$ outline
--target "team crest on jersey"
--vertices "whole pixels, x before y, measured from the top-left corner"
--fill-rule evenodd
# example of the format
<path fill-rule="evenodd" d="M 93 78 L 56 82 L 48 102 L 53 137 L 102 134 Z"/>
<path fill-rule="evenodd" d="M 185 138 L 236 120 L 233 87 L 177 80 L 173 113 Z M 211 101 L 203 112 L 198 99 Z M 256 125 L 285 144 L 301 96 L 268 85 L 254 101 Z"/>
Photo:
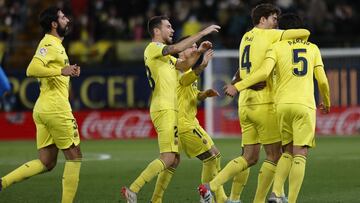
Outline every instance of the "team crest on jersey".
<path fill-rule="evenodd" d="M 47 49 L 45 48 L 40 48 L 39 53 L 40 55 L 45 57 L 47 53 Z"/>
<path fill-rule="evenodd" d="M 163 44 L 159 42 L 156 42 L 157 47 L 158 46 L 162 46 Z"/>

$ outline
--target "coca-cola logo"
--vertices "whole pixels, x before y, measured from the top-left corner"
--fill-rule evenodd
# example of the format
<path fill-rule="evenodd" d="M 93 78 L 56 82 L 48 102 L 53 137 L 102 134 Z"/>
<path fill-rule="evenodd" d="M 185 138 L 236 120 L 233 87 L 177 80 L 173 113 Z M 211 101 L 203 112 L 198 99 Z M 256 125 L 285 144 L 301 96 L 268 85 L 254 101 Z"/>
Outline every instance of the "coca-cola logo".
<path fill-rule="evenodd" d="M 97 138 L 103 138 L 107 139 L 112 138 L 140 138 L 149 137 L 153 126 L 150 119 L 149 114 L 141 111 L 129 111 L 117 116 L 103 116 L 98 112 L 94 112 L 87 115 L 81 127 L 81 132 L 83 137 L 88 139 Z"/>
<path fill-rule="evenodd" d="M 347 108 L 341 112 L 326 114 L 328 115 L 322 115 L 318 112 L 317 119 L 317 132 L 321 134 L 328 134 L 347 135 L 360 134 L 360 108 L 358 107 L 353 107 L 351 108 Z"/>

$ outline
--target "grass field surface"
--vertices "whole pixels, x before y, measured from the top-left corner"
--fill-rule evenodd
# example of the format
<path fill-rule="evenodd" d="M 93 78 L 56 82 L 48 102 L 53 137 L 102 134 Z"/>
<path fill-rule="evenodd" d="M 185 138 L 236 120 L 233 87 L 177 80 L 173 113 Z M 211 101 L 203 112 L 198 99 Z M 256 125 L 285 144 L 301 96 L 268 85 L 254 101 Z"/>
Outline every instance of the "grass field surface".
<path fill-rule="evenodd" d="M 75 203 L 92 203 L 111 202 L 115 203 L 126 202 L 120 198 L 120 189 L 122 185 L 129 185 L 147 165 L 150 161 L 158 156 L 157 140 L 108 140 L 104 141 L 85 141 L 81 143 L 84 159 L 81 170 L 80 181 Z M 354 137 L 322 137 L 317 139 L 317 147 L 311 150 L 307 162 L 305 177 L 298 201 L 300 203 L 360 203 L 360 136 Z M 15 184 L 0 193 L 0 203 L 11 203 L 60 202 L 61 196 L 61 180 L 64 164 L 63 154 L 59 154 L 59 162 L 55 169 L 51 172 L 33 177 L 20 183 Z M 195 203 L 200 201 L 196 188 L 200 182 L 201 162 L 196 159 L 189 159 L 183 154 L 182 160 L 164 196 L 164 203 Z M 37 158 L 36 145 L 34 141 L 11 141 L 7 142 L 1 141 L 0 146 L 0 176 L 4 175 L 25 162 Z M 222 153 L 222 165 L 241 154 L 240 139 L 218 139 L 214 141 Z M 242 195 L 242 203 L 252 202 L 255 191 L 258 171 L 264 156 L 263 155 L 258 164 L 252 168 L 248 182 Z M 151 182 L 145 185 L 138 195 L 138 203 L 149 203 L 156 179 Z M 225 186 L 226 192 L 230 192 L 230 180 Z"/>

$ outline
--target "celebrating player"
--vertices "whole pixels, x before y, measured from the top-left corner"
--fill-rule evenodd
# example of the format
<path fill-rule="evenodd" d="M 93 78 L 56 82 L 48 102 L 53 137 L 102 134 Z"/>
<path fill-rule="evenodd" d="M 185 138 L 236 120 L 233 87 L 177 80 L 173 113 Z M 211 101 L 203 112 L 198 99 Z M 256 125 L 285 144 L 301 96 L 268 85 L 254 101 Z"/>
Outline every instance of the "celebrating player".
<path fill-rule="evenodd" d="M 266 82 L 266 87 L 260 91 L 255 91 L 251 89 L 247 89 L 242 92 L 239 97 L 239 118 L 242 129 L 242 135 L 243 155 L 230 161 L 220 173 L 208 184 L 199 186 L 199 192 L 201 196 L 206 196 L 212 198 L 209 190 L 215 191 L 229 179 L 240 173 L 255 164 L 259 158 L 260 144 L 263 144 L 266 154 L 266 158 L 260 170 L 258 178 L 258 185 L 255 197 L 253 202 L 264 202 L 268 191 L 271 185 L 275 171 L 277 162 L 281 155 L 281 139 L 278 130 L 278 126 L 276 122 L 275 111 L 273 107 L 272 86 L 271 77 Z M 249 77 L 253 72 L 260 68 L 265 56 L 266 49 L 273 43 L 285 38 L 291 38 L 294 36 L 309 36 L 308 30 L 287 30 L 287 31 L 272 29 L 277 27 L 277 17 L 280 13 L 280 9 L 271 4 L 261 4 L 252 9 L 252 19 L 255 27 L 244 35 L 241 41 L 239 52 L 239 77 L 242 79 Z M 225 88 L 225 93 L 230 96 L 235 96 L 236 90 L 234 85 L 227 85 Z M 234 94 L 229 94 L 230 90 L 235 90 Z M 246 182 L 246 178 L 241 179 Z M 232 200 L 233 202 L 240 200 Z"/>
<path fill-rule="evenodd" d="M 28 162 L 13 171 L 0 179 L 0 189 L 4 189 L 17 182 L 21 181 L 38 174 L 50 171 L 56 166 L 58 152 L 60 148 L 63 152 L 66 159 L 62 182 L 63 189 L 62 196 L 62 203 L 71 203 L 75 197 L 78 185 L 82 154 L 80 148 L 80 138 L 77 127 L 76 121 L 72 114 L 72 110 L 69 101 L 69 83 L 70 77 L 76 77 L 80 75 L 80 67 L 76 65 L 70 65 L 68 57 L 62 44 L 62 41 L 69 31 L 69 20 L 58 7 L 49 7 L 40 14 L 40 24 L 46 34 L 40 42 L 34 56 L 27 69 L 26 76 L 38 78 L 40 89 L 40 94 L 33 110 L 33 117 L 37 131 L 36 136 L 39 158 Z"/>
<path fill-rule="evenodd" d="M 179 161 L 178 146 L 179 142 L 178 137 L 178 105 L 177 101 L 176 90 L 178 83 L 178 70 L 185 71 L 192 67 L 199 57 L 202 51 L 194 53 L 193 56 L 185 60 L 177 59 L 170 55 L 178 53 L 190 47 L 196 42 L 204 36 L 217 31 L 221 28 L 216 25 L 211 25 L 200 32 L 171 46 L 174 31 L 167 17 L 161 16 L 157 16 L 150 19 L 148 23 L 148 30 L 152 38 L 152 42 L 147 46 L 144 52 L 144 58 L 147 74 L 152 92 L 150 108 L 150 115 L 158 136 L 158 141 L 160 152 L 160 157 L 154 160 L 147 166 L 136 180 L 131 184 L 129 188 L 125 187 L 122 188 L 122 194 L 129 203 L 137 202 L 137 194 L 144 185 L 147 182 L 164 170 L 170 170 L 178 165 Z M 205 47 L 200 47 L 199 50 L 205 50 Z M 202 46 L 209 46 L 206 43 Z"/>

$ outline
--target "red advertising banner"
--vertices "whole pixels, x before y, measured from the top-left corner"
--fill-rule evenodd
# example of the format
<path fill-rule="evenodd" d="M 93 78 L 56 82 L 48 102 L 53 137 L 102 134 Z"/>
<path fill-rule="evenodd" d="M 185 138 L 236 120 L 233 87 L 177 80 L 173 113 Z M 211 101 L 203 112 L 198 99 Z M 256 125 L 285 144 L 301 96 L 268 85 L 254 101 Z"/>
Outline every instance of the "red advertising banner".
<path fill-rule="evenodd" d="M 75 112 L 74 115 L 77 120 L 79 131 L 83 139 L 123 139 L 146 138 L 152 138 L 156 137 L 156 133 L 147 110 L 117 110 L 115 111 L 91 111 Z M 317 117 L 317 122 L 316 133 L 322 135 L 360 135 L 360 107 L 351 107 L 349 108 L 332 108 L 331 114 L 322 114 L 318 112 Z M 32 118 L 32 112 L 0 112 L 0 140 L 31 139 L 35 139 L 36 131 Z M 240 134 L 240 129 L 237 116 L 229 111 L 225 114 L 227 118 L 222 122 L 216 123 L 216 125 L 224 126 L 221 129 L 224 135 L 229 134 L 229 135 Z M 204 127 L 204 110 L 200 109 L 198 113 L 198 119 Z"/>
<path fill-rule="evenodd" d="M 319 135 L 336 135 L 340 136 L 345 135 L 360 135 L 360 106 L 356 106 L 354 107 L 335 107 L 331 108 L 331 112 L 328 114 L 322 114 L 318 109 L 317 113 L 316 134 Z M 237 110 L 227 108 L 217 109 L 218 112 L 215 111 L 214 115 L 221 115 L 215 119 L 214 126 L 215 133 L 220 134 L 224 136 L 237 136 L 241 134 L 241 128 L 240 128 Z"/>
<path fill-rule="evenodd" d="M 125 110 L 121 111 L 103 111 L 81 112 L 76 112 L 74 116 L 76 117 L 78 123 L 79 129 L 81 136 L 85 139 L 120 139 L 139 138 L 143 138 L 156 137 L 156 133 L 147 110 Z"/>

